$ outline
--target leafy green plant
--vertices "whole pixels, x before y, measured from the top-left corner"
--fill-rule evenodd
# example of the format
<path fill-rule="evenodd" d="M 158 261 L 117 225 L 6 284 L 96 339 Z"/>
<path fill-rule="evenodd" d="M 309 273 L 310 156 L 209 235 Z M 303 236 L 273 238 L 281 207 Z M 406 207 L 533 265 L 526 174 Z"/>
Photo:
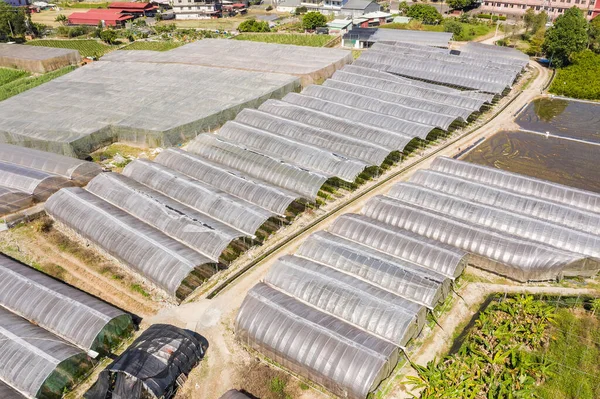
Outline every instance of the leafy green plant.
<path fill-rule="evenodd" d="M 114 50 L 115 48 L 101 43 L 96 40 L 50 40 L 45 39 L 39 40 L 30 41 L 26 43 L 28 45 L 50 47 L 74 49 L 79 51 L 82 57 L 99 57 L 110 51 Z"/>
<path fill-rule="evenodd" d="M 559 95 L 582 99 L 596 100 L 600 100 L 600 55 L 595 54 L 589 50 L 571 55 L 572 64 L 564 68 L 558 69 L 555 77 L 549 89 L 550 92 Z"/>
<path fill-rule="evenodd" d="M 302 19 L 302 24 L 304 29 L 309 30 L 313 30 L 319 27 L 326 26 L 327 22 L 327 18 L 319 12 L 313 11 L 305 14 Z"/>
<path fill-rule="evenodd" d="M 303 46 L 318 47 L 322 47 L 335 37 L 328 35 L 300 34 L 267 33 L 259 34 L 254 34 L 248 33 L 246 34 L 241 34 L 235 37 L 236 40 L 243 40 L 263 42 L 270 43 L 287 44 Z"/>
<path fill-rule="evenodd" d="M 420 3 L 417 3 L 410 6 L 406 14 L 407 16 L 421 21 L 425 24 L 433 24 L 437 23 L 442 20 L 442 16 L 434 6 Z"/>
<path fill-rule="evenodd" d="M 25 91 L 68 73 L 77 68 L 73 66 L 69 66 L 58 70 L 34 77 L 24 77 L 12 81 L 6 84 L 0 86 L 0 102 L 8 98 L 21 93 Z"/>
<path fill-rule="evenodd" d="M 243 32 L 270 32 L 269 24 L 265 21 L 258 21 L 255 19 L 249 19 L 242 22 L 238 27 L 238 31 Z"/>

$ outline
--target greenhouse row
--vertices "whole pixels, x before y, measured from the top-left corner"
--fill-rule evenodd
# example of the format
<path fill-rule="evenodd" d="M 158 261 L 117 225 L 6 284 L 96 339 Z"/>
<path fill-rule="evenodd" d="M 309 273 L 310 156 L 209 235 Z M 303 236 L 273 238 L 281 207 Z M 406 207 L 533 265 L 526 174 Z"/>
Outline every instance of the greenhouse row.
<path fill-rule="evenodd" d="M 76 185 L 84 185 L 101 171 L 101 167 L 93 163 L 22 147 L 0 143 L 0 216 L 18 211 L 32 205 L 36 201 L 42 201 L 61 188 Z"/>
<path fill-rule="evenodd" d="M 58 398 L 93 366 L 92 360 L 86 353 L 96 352 L 105 356 L 133 331 L 134 325 L 130 315 L 100 300 L 5 256 L 0 254 L 0 339 L 0 393 L 9 389 L 3 386 L 2 381 L 17 391 L 30 397 Z M 12 398 L 8 395 L 1 397 Z"/>
<path fill-rule="evenodd" d="M 363 210 L 364 215 L 388 224 L 414 232 L 469 252 L 472 256 L 472 265 L 521 281 L 549 280 L 574 275 L 589 276 L 600 271 L 599 237 L 598 232 L 600 217 L 597 207 L 600 195 L 491 168 L 446 158 L 436 158 L 430 170 L 417 172 L 409 182 L 396 184 L 386 196 L 375 197 L 366 204 Z"/>
<path fill-rule="evenodd" d="M 0 67 L 12 68 L 16 68 L 34 73 L 44 73 L 65 67 L 69 65 L 77 65 L 81 60 L 81 54 L 76 50 L 35 46 L 0 43 Z"/>
<path fill-rule="evenodd" d="M 410 78 L 471 90 L 476 90 L 496 95 L 500 95 L 511 86 L 528 61 L 501 55 L 493 56 L 479 57 L 468 51 L 457 55 L 454 51 L 444 50 L 434 51 L 431 47 L 414 45 L 410 46 L 386 42 L 374 44 L 372 48 L 363 54 L 353 65 L 371 68 Z"/>
<path fill-rule="evenodd" d="M 401 350 L 423 329 L 427 310 L 444 301 L 450 290 L 452 280 L 460 274 L 468 262 L 465 252 L 449 246 L 441 245 L 428 238 L 372 220 L 361 215 L 347 214 L 336 220 L 328 230 L 312 234 L 301 246 L 295 254 L 279 258 L 270 269 L 263 281 L 250 290 L 241 307 L 236 319 L 236 334 L 240 341 L 295 373 L 325 387 L 338 396 L 352 398 L 364 398 L 388 377 L 402 355 Z"/>
<path fill-rule="evenodd" d="M 356 47 L 357 42 L 365 43 L 366 48 L 370 44 L 382 42 L 406 42 L 424 46 L 429 46 L 443 48 L 448 48 L 449 43 L 452 39 L 452 33 L 446 32 L 419 31 L 415 30 L 386 29 L 369 28 L 361 28 L 355 27 L 343 35 L 342 47 Z"/>
<path fill-rule="evenodd" d="M 105 399 L 116 398 L 139 399 L 159 399 L 172 397 L 177 388 L 178 384 L 185 380 L 190 372 L 203 358 L 208 347 L 208 343 L 205 338 L 194 332 L 165 324 L 154 324 L 142 333 L 128 348 L 100 373 L 96 382 L 83 396 L 87 399 Z"/>

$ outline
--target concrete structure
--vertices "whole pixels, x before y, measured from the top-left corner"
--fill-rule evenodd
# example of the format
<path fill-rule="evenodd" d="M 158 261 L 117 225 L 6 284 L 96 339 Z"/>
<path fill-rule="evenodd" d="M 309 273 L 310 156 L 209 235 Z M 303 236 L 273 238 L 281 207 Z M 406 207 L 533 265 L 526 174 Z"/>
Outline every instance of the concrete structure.
<path fill-rule="evenodd" d="M 44 73 L 58 69 L 70 65 L 75 65 L 81 61 L 81 56 L 77 50 L 54 48 L 38 46 L 31 46 L 15 44 L 4 44 L 0 43 L 0 67 L 16 68 L 35 73 Z"/>
<path fill-rule="evenodd" d="M 496 15 L 511 17 L 520 17 L 524 15 L 528 8 L 532 8 L 537 12 L 546 11 L 552 20 L 563 14 L 568 8 L 577 7 L 581 9 L 588 20 L 590 20 L 600 13 L 600 0 L 551 0 L 547 3 L 543 0 L 486 0 L 481 3 L 481 12 Z"/>
<path fill-rule="evenodd" d="M 221 0 L 174 0 L 172 4 L 176 19 L 208 19 L 221 17 L 222 13 L 222 4 Z"/>

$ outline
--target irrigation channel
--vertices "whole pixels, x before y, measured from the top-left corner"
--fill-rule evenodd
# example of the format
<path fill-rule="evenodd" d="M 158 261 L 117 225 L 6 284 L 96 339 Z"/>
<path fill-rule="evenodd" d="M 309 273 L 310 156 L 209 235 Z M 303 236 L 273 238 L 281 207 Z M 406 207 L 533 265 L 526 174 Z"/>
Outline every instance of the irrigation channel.
<path fill-rule="evenodd" d="M 397 177 L 421 165 L 434 158 L 442 152 L 463 140 L 475 136 L 475 133 L 481 133 L 490 123 L 494 121 L 512 104 L 525 92 L 520 89 L 520 91 L 515 95 L 487 120 L 464 133 L 443 144 L 429 153 L 424 155 L 403 167 L 391 173 L 372 185 L 355 194 L 342 203 L 291 234 L 291 235 L 267 250 L 259 256 L 242 267 L 214 289 L 210 291 L 206 298 L 213 299 L 226 288 L 254 267 L 280 250 L 285 246 L 307 232 L 356 202 L 365 197 Z M 526 104 L 535 96 L 535 92 L 539 93 L 539 89 L 535 90 L 531 89 L 526 90 L 530 93 L 530 98 L 524 99 Z M 547 73 L 539 73 L 535 79 L 536 80 L 547 76 Z M 530 63 L 535 68 L 543 68 L 534 64 Z M 512 115 L 508 113 L 509 118 Z"/>

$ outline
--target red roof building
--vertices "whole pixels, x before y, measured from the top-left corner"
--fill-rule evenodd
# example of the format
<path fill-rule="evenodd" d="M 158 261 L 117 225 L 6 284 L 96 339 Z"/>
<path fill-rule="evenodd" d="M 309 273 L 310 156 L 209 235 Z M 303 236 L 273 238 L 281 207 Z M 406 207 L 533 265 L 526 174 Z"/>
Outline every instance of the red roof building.
<path fill-rule="evenodd" d="M 143 15 L 154 14 L 158 7 L 150 3 L 132 2 L 114 2 L 109 4 L 109 9 L 119 11 L 125 13 L 136 14 Z"/>
<path fill-rule="evenodd" d="M 103 22 L 105 26 L 111 26 L 120 27 L 124 26 L 125 22 L 134 18 L 132 15 L 123 14 L 119 11 L 115 10 L 95 9 L 86 12 L 76 12 L 71 14 L 68 18 L 69 24 L 76 25 L 87 25 L 96 26 L 99 22 Z"/>

